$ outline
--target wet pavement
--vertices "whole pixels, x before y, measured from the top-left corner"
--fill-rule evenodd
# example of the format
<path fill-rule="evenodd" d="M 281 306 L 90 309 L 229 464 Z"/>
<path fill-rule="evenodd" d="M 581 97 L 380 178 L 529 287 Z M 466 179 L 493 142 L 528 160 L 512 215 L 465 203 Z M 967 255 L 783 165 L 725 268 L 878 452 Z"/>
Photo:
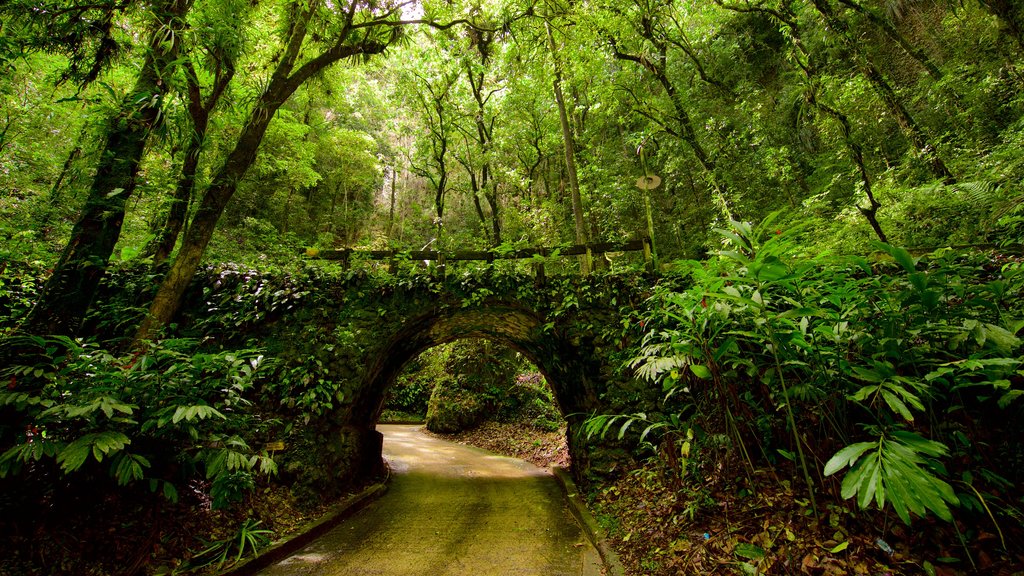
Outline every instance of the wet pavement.
<path fill-rule="evenodd" d="M 558 483 L 548 472 L 529 463 L 431 437 L 420 432 L 421 426 L 381 425 L 377 429 L 384 434 L 384 454 L 391 467 L 392 476 L 387 493 L 299 552 L 259 573 L 263 576 L 361 576 L 365 575 L 412 576 L 498 575 L 505 576 L 563 576 L 597 573 L 597 555 L 570 514 Z"/>

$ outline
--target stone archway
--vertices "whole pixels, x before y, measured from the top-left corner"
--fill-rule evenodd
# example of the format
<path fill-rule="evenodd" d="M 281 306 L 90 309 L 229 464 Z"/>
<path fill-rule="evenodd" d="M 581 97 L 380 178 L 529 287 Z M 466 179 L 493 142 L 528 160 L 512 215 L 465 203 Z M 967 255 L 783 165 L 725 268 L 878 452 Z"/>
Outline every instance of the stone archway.
<path fill-rule="evenodd" d="M 613 409 L 624 394 L 633 394 L 628 375 L 618 371 L 617 354 L 628 346 L 636 322 L 635 311 L 650 294 L 650 282 L 642 275 L 567 277 L 542 282 L 532 276 L 492 271 L 440 277 L 427 275 L 390 276 L 364 270 L 339 276 L 269 277 L 249 272 L 217 271 L 196 284 L 185 325 L 191 319 L 203 318 L 201 338 L 211 338 L 223 345 L 259 342 L 276 362 L 282 382 L 274 387 L 281 391 L 293 387 L 284 417 L 302 416 L 297 439 L 313 448 L 312 462 L 320 471 L 308 475 L 316 490 L 331 490 L 381 470 L 381 438 L 375 429 L 386 391 L 406 362 L 430 347 L 463 338 L 481 337 L 503 344 L 529 358 L 545 376 L 568 425 L 568 442 L 574 473 L 580 480 L 592 467 L 603 468 L 606 453 L 590 450 L 578 433 L 588 415 Z M 225 305 L 240 308 L 221 323 L 208 321 L 211 312 Z"/>
<path fill-rule="evenodd" d="M 369 472 L 378 470 L 381 464 L 381 449 L 382 439 L 375 426 L 383 407 L 386 392 L 406 364 L 422 352 L 432 347 L 465 338 L 483 338 L 505 345 L 519 352 L 536 365 L 550 385 L 557 405 L 567 422 L 567 441 L 577 474 L 586 466 L 586 454 L 576 432 L 584 416 L 596 407 L 597 395 L 595 384 L 600 376 L 600 365 L 549 326 L 546 330 L 544 318 L 537 313 L 516 303 L 493 301 L 471 308 L 453 308 L 437 309 L 406 321 L 398 330 L 382 339 L 382 343 L 370 355 L 361 384 L 339 421 L 348 423 L 340 433 L 359 447 L 361 468 Z"/>

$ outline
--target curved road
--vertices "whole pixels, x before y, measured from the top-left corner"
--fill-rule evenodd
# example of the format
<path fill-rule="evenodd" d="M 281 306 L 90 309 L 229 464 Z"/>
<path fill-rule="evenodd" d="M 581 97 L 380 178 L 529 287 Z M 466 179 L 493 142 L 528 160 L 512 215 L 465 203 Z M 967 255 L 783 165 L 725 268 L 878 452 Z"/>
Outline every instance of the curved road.
<path fill-rule="evenodd" d="M 525 576 L 600 575 L 599 558 L 571 516 L 557 481 L 546 471 L 526 462 L 423 435 L 419 426 L 382 425 L 377 427 L 384 435 L 384 453 L 393 473 L 387 493 L 299 552 L 259 573 L 263 576 L 360 576 L 364 575 L 413 576 Z"/>

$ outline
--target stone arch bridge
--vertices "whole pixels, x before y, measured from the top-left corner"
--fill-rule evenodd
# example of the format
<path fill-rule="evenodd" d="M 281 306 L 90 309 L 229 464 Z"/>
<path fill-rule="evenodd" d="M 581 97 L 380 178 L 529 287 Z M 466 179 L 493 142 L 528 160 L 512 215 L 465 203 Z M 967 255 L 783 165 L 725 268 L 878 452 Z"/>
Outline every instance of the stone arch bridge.
<path fill-rule="evenodd" d="M 310 270 L 304 275 L 274 278 L 238 268 L 211 269 L 197 279 L 183 309 L 181 324 L 202 330 L 206 337 L 259 343 L 292 378 L 295 399 L 323 394 L 326 386 L 331 408 L 315 420 L 324 437 L 321 458 L 336 479 L 343 480 L 373 473 L 381 468 L 381 436 L 375 429 L 388 389 L 408 361 L 429 348 L 463 338 L 485 338 L 508 346 L 529 358 L 545 376 L 568 426 L 567 436 L 575 475 L 582 476 L 592 461 L 577 432 L 586 416 L 602 409 L 607 392 L 621 384 L 620 370 L 627 345 L 639 335 L 639 313 L 657 278 L 644 271 L 591 275 L 541 276 L 501 270 L 496 266 L 439 274 L 417 269 L 395 274 L 367 267 L 330 274 Z"/>

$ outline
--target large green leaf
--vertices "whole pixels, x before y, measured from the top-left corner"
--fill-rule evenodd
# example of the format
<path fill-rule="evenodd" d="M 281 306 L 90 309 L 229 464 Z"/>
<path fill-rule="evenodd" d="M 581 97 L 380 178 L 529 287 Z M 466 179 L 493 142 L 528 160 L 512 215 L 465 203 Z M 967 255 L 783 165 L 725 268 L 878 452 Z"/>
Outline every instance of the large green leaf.
<path fill-rule="evenodd" d="M 85 463 L 91 453 L 98 463 L 105 457 L 121 450 L 126 446 L 131 444 L 131 440 L 123 433 L 115 431 L 105 431 L 103 432 L 86 434 L 62 448 L 57 454 L 57 462 L 65 473 L 75 472 Z"/>
<path fill-rule="evenodd" d="M 826 464 L 824 468 L 824 475 L 829 476 L 855 463 L 862 454 L 867 451 L 878 446 L 878 442 L 860 442 L 848 446 L 842 449 L 833 456 Z"/>
<path fill-rule="evenodd" d="M 841 494 L 844 499 L 856 498 L 859 507 L 866 508 L 874 501 L 877 507 L 883 508 L 887 502 L 903 521 L 909 524 L 913 515 L 922 516 L 929 512 L 946 521 L 953 519 L 948 505 L 957 505 L 958 501 L 950 485 L 936 475 L 931 469 L 942 469 L 939 464 L 927 458 L 942 456 L 947 453 L 946 447 L 940 443 L 928 440 L 911 431 L 896 430 L 883 437 L 877 442 L 863 442 L 848 446 L 832 457 L 826 465 L 825 474 L 830 476 L 848 465 L 850 469 L 844 477 L 841 486 Z"/>
<path fill-rule="evenodd" d="M 899 247 L 895 247 L 882 242 L 872 242 L 873 246 L 884 251 L 890 255 L 906 272 L 911 273 L 915 272 L 917 262 L 913 257 L 906 249 Z"/>

